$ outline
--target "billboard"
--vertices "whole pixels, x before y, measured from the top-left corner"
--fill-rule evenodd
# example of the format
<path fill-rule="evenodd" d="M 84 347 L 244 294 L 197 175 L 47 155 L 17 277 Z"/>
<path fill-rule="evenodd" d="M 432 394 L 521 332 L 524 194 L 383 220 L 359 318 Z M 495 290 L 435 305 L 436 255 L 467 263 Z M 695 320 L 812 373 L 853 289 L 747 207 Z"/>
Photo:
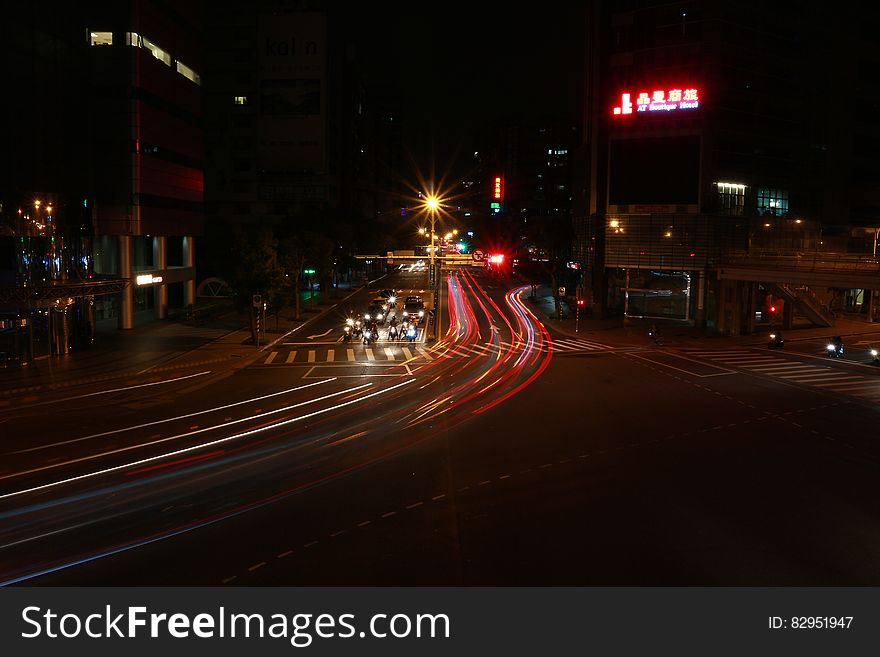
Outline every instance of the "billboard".
<path fill-rule="evenodd" d="M 659 113 L 678 112 L 684 110 L 697 110 L 700 106 L 700 100 L 699 89 L 695 87 L 682 88 L 678 87 L 674 87 L 667 89 L 657 89 L 650 91 L 641 91 L 637 93 L 621 92 L 619 105 L 614 106 L 612 110 L 613 115 L 618 116 L 629 115 L 635 113 L 647 113 L 654 112 Z"/>
<path fill-rule="evenodd" d="M 272 172 L 323 172 L 326 168 L 326 18 L 324 14 L 313 12 L 281 12 L 260 14 L 258 40 L 258 137 L 259 143 L 258 162 L 261 169 Z"/>

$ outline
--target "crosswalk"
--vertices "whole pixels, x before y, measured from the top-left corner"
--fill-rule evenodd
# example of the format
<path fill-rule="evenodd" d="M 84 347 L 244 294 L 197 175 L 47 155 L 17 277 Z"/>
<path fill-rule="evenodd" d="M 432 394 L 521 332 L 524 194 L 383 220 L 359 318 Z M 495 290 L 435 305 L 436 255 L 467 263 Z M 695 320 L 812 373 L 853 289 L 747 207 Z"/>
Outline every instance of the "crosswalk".
<path fill-rule="evenodd" d="M 263 360 L 257 363 L 264 365 L 299 365 L 303 364 L 324 365 L 330 365 L 358 363 L 375 363 L 406 362 L 420 357 L 428 361 L 433 360 L 435 356 L 431 354 L 429 350 L 419 345 L 401 346 L 395 343 L 388 347 L 380 343 L 371 347 L 335 347 L 308 349 L 307 348 L 270 351 Z"/>
<path fill-rule="evenodd" d="M 474 345 L 449 345 L 442 353 L 454 356 L 467 357 L 492 356 L 512 350 L 517 351 L 525 348 L 525 342 L 513 343 L 499 340 L 498 344 L 490 343 L 482 343 Z M 552 345 L 553 350 L 556 354 L 560 352 L 581 353 L 611 350 L 611 346 L 583 339 L 566 339 L 562 340 L 553 340 Z M 536 349 L 546 353 L 550 347 L 545 343 Z"/>
<path fill-rule="evenodd" d="M 553 340 L 553 350 L 557 352 L 574 352 L 597 351 L 608 350 L 612 348 L 608 345 L 588 340 L 577 338 L 569 338 L 565 339 Z"/>
<path fill-rule="evenodd" d="M 743 369 L 753 373 L 779 379 L 791 383 L 807 385 L 838 393 L 845 394 L 873 401 L 880 401 L 880 380 L 876 377 L 867 376 L 845 369 L 833 367 L 820 362 L 812 363 L 784 358 L 773 354 L 744 349 L 732 349 L 728 350 L 687 350 L 689 355 L 706 359 L 731 367 Z"/>
<path fill-rule="evenodd" d="M 474 345 L 458 345 L 454 343 L 435 350 L 430 350 L 417 343 L 385 343 L 381 341 L 371 346 L 362 346 L 358 343 L 351 346 L 332 346 L 311 348 L 307 345 L 270 351 L 258 364 L 276 366 L 280 365 L 374 363 L 406 362 L 419 357 L 429 361 L 437 358 L 490 356 L 513 349 L 522 349 L 524 345 L 501 341 L 497 344 L 489 343 L 482 343 Z M 552 342 L 554 352 L 582 352 L 610 350 L 610 346 L 583 339 L 565 339 Z M 542 351 L 547 351 L 547 344 L 541 346 Z"/>

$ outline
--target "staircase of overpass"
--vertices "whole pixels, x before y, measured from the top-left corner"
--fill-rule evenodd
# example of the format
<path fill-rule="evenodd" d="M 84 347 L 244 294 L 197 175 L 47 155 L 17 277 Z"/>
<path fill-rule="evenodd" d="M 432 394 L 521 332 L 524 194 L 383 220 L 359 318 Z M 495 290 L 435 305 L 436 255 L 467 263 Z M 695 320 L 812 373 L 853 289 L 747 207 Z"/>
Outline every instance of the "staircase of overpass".
<path fill-rule="evenodd" d="M 775 296 L 785 299 L 787 303 L 793 304 L 800 313 L 816 326 L 829 327 L 833 325 L 835 320 L 834 314 L 816 295 L 807 285 L 793 285 L 785 283 L 766 283 L 767 290 Z"/>
<path fill-rule="evenodd" d="M 880 289 L 880 258 L 866 254 L 824 253 L 816 252 L 807 254 L 797 253 L 792 254 L 770 253 L 728 254 L 721 262 L 718 271 L 718 278 L 761 283 L 773 294 L 781 297 L 793 304 L 802 315 L 818 326 L 833 326 L 834 314 L 816 295 L 811 288 L 826 287 L 875 290 Z"/>

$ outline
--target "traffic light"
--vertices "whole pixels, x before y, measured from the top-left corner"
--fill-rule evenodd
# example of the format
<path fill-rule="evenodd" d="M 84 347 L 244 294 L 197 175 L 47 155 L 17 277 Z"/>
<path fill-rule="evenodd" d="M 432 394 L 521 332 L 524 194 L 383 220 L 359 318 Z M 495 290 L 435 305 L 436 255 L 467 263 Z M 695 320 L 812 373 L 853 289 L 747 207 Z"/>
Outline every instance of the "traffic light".
<path fill-rule="evenodd" d="M 584 307 L 586 303 L 586 299 L 584 298 L 578 298 L 576 302 L 578 307 Z"/>

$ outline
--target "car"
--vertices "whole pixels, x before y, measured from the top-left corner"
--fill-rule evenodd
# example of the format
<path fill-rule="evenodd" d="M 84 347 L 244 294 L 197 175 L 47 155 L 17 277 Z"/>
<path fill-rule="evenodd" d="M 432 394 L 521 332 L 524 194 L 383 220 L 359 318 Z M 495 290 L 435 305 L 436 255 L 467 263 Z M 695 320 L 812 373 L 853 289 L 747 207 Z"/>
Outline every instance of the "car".
<path fill-rule="evenodd" d="M 406 297 L 406 299 L 405 303 L 409 304 L 410 303 L 422 303 L 423 301 L 421 297 L 422 296 L 415 295 L 411 295 Z"/>
<path fill-rule="evenodd" d="M 387 306 L 384 304 L 371 303 L 364 315 L 365 323 L 374 320 L 380 325 L 384 324 L 387 314 Z"/>
<path fill-rule="evenodd" d="M 410 296 L 404 306 L 404 314 L 409 320 L 417 324 L 423 323 L 426 315 L 425 306 L 421 299 L 416 297 L 418 301 L 409 301 Z"/>

